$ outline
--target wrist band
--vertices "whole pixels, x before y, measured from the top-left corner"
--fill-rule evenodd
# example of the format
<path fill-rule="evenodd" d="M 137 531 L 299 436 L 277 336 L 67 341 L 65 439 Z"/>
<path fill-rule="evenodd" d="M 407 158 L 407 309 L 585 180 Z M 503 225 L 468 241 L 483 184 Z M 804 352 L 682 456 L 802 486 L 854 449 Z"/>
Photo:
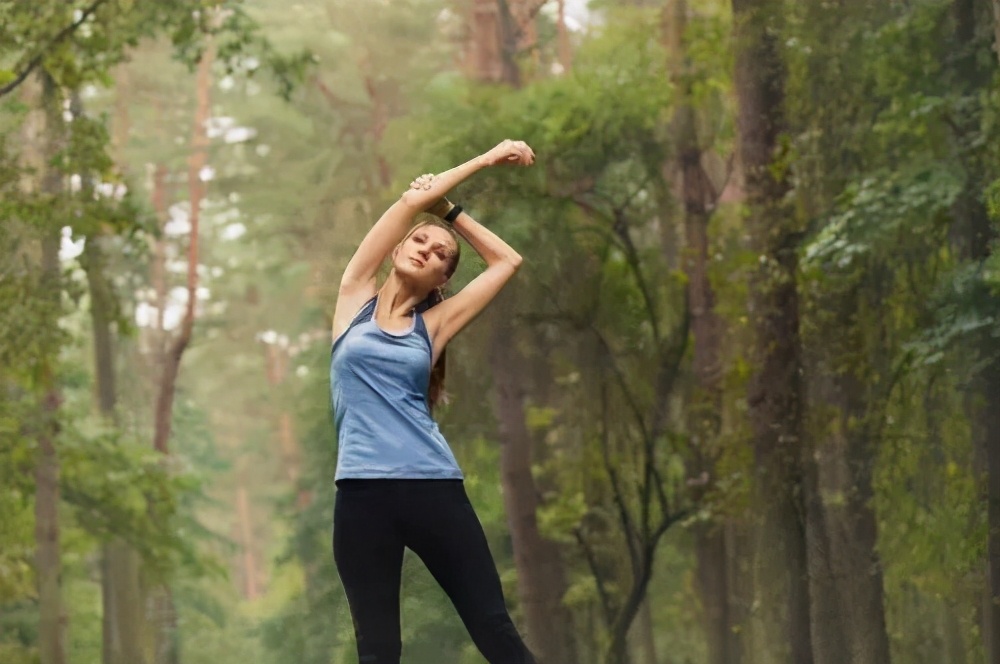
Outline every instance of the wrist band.
<path fill-rule="evenodd" d="M 444 217 L 454 206 L 446 197 L 442 197 L 440 200 L 426 210 L 429 213 L 443 219 Z"/>
<path fill-rule="evenodd" d="M 443 218 L 447 223 L 453 223 L 457 218 L 463 211 L 463 208 L 459 205 L 455 204 Z"/>

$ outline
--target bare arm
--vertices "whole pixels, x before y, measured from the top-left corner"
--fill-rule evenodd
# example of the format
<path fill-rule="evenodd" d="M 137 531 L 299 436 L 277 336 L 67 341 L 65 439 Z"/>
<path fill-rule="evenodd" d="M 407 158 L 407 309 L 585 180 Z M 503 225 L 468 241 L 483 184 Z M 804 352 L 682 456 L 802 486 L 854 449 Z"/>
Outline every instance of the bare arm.
<path fill-rule="evenodd" d="M 407 190 L 399 199 L 391 205 L 368 232 L 349 262 L 342 277 L 333 318 L 332 332 L 334 339 L 343 332 L 362 305 L 376 293 L 375 279 L 379 267 L 395 246 L 404 238 L 416 215 L 440 199 L 452 188 L 487 164 L 482 157 L 478 157 L 436 176 L 425 188 Z"/>
<path fill-rule="evenodd" d="M 415 216 L 439 201 L 454 187 L 482 168 L 505 163 L 529 165 L 535 157 L 525 143 L 505 140 L 490 151 L 436 176 L 425 176 L 420 187 L 407 190 L 380 218 L 366 235 L 348 264 L 342 277 L 333 318 L 332 332 L 334 339 L 347 328 L 360 307 L 376 293 L 376 275 L 379 267 L 391 251 L 405 236 Z"/>
<path fill-rule="evenodd" d="M 502 239 L 463 211 L 454 222 L 454 228 L 477 252 L 487 262 L 487 268 L 458 293 L 425 312 L 424 319 L 432 340 L 434 362 L 452 338 L 480 314 L 518 270 L 523 258 Z"/>

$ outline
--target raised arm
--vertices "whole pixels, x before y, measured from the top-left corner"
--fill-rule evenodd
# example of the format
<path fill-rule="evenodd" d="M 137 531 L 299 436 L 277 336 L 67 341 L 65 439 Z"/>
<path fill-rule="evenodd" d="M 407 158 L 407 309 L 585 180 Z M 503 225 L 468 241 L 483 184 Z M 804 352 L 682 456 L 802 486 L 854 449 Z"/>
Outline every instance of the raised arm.
<path fill-rule="evenodd" d="M 426 178 L 422 187 L 409 189 L 395 202 L 391 205 L 368 232 L 349 262 L 342 277 L 333 318 L 332 333 L 335 338 L 347 328 L 351 320 L 361 306 L 376 293 L 376 274 L 384 259 L 406 235 L 416 215 L 442 199 L 451 189 L 482 168 L 503 163 L 530 163 L 527 146 L 511 141 L 505 141 L 488 152 L 440 174 Z"/>
<path fill-rule="evenodd" d="M 486 262 L 487 268 L 455 295 L 425 312 L 424 317 L 433 346 L 434 362 L 450 340 L 484 310 L 521 266 L 522 257 L 503 240 L 463 211 L 454 221 L 454 228 L 477 252 Z"/>

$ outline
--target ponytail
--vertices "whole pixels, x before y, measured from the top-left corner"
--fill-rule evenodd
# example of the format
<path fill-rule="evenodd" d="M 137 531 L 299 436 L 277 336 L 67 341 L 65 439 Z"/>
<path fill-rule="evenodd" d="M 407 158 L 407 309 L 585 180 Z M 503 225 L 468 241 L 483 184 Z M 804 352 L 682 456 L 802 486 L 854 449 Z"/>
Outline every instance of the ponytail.
<path fill-rule="evenodd" d="M 431 371 L 428 392 L 428 400 L 431 410 L 440 403 L 447 403 L 448 397 L 444 387 L 446 372 L 446 356 L 447 350 L 443 349 L 436 363 Z M 421 313 L 445 300 L 443 288 L 439 287 L 432 290 L 425 300 L 416 308 Z"/>

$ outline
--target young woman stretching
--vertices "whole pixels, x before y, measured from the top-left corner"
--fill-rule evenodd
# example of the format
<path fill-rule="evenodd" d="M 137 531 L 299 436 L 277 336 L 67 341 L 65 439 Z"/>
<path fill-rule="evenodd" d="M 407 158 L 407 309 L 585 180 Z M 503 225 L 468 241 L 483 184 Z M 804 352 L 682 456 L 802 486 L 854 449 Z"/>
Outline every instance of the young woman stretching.
<path fill-rule="evenodd" d="M 448 191 L 481 168 L 506 164 L 530 166 L 535 156 L 526 143 L 507 140 L 480 156 L 441 174 L 422 176 L 384 213 L 362 241 L 343 274 L 334 316 L 331 370 L 332 406 L 338 439 L 333 544 L 335 561 L 347 596 L 353 620 L 360 664 L 399 664 L 401 651 L 399 594 L 404 547 L 415 552 L 449 596 L 479 650 L 491 664 L 534 664 L 534 659 L 519 636 L 507 612 L 497 572 L 480 523 L 465 492 L 462 472 L 429 411 L 442 394 L 445 348 L 449 341 L 485 308 L 517 270 L 522 259 L 511 247 L 445 198 Z M 458 266 L 458 233 L 486 260 L 487 269 L 453 297 L 444 300 L 440 291 Z M 376 286 L 376 272 L 386 257 L 391 257 L 392 269 L 382 287 Z M 428 210 L 442 220 L 410 227 L 417 214 Z"/>

